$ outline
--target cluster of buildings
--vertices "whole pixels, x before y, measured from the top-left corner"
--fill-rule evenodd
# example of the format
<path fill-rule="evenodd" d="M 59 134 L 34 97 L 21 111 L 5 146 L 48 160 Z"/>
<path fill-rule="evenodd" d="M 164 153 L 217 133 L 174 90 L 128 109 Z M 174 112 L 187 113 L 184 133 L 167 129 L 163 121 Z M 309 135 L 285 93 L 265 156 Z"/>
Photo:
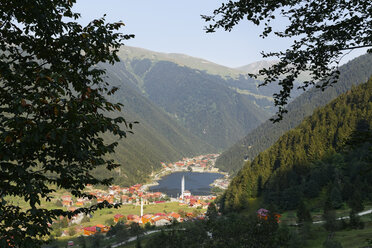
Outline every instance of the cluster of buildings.
<path fill-rule="evenodd" d="M 216 197 L 211 195 L 207 196 L 193 196 L 190 191 L 185 190 L 185 185 L 184 178 L 182 178 L 181 185 L 181 194 L 179 198 L 171 198 L 160 192 L 147 192 L 147 185 L 136 184 L 130 187 L 122 187 L 115 185 L 111 186 L 106 190 L 94 189 L 91 185 L 87 185 L 87 193 L 96 197 L 92 200 L 85 198 L 80 198 L 74 199 L 70 194 L 63 195 L 60 199 L 62 206 L 73 212 L 76 208 L 89 206 L 96 203 L 106 201 L 112 204 L 120 203 L 127 204 L 141 205 L 141 215 L 130 215 L 116 214 L 114 217 L 115 224 L 124 218 L 129 225 L 132 222 L 144 225 L 148 223 L 155 226 L 162 226 L 170 224 L 174 221 L 182 222 L 187 219 L 198 218 L 204 218 L 203 214 L 196 216 L 191 213 L 176 213 L 167 213 L 143 214 L 143 205 L 163 203 L 167 201 L 177 201 L 181 205 L 201 209 L 208 209 L 209 201 L 213 201 Z M 162 163 L 164 171 L 184 171 L 207 172 L 218 172 L 218 168 L 214 168 L 215 162 L 219 154 L 208 154 L 190 158 L 184 158 L 180 161 L 168 164 Z M 86 227 L 80 227 L 78 231 L 83 231 L 85 235 L 92 235 L 96 233 L 105 233 L 111 228 L 102 224 Z M 69 223 L 79 224 L 84 216 L 80 214 L 70 219 Z M 225 181 L 218 181 L 219 184 L 224 186 Z"/>
<path fill-rule="evenodd" d="M 118 203 L 127 204 L 139 204 L 140 200 L 141 199 L 145 201 L 145 204 L 158 203 L 166 202 L 163 199 L 167 199 L 166 195 L 160 192 L 147 192 L 143 189 L 141 184 L 137 184 L 130 187 L 110 186 L 107 191 L 96 189 L 94 189 L 90 186 L 88 186 L 88 194 L 95 196 L 97 203 L 102 203 L 100 202 L 106 201 L 112 204 Z M 89 206 L 93 202 L 87 198 L 78 198 L 74 200 L 71 195 L 62 195 L 60 201 L 62 206 L 67 208 L 72 211 L 79 207 Z"/>
<path fill-rule="evenodd" d="M 211 186 L 223 189 L 224 190 L 226 190 L 228 188 L 230 181 L 228 178 L 228 176 L 223 177 L 225 178 L 216 179 L 211 185 Z"/>
<path fill-rule="evenodd" d="M 127 223 L 132 223 L 132 222 L 144 225 L 148 223 L 152 225 L 158 226 L 162 226 L 170 224 L 171 224 L 172 221 L 184 222 L 184 218 L 181 215 L 177 213 L 172 212 L 170 213 L 163 213 L 149 214 L 145 214 L 141 216 L 135 215 L 129 215 L 125 216 L 120 214 L 114 215 L 114 219 L 116 223 L 126 218 Z"/>
<path fill-rule="evenodd" d="M 131 214 L 126 216 L 121 214 L 114 215 L 114 222 L 117 223 L 125 220 L 125 225 L 129 225 L 132 223 L 137 223 L 141 225 L 145 225 L 148 224 L 153 225 L 158 227 L 168 225 L 170 225 L 173 221 L 182 222 L 186 220 L 198 218 L 203 220 L 204 216 L 203 214 L 196 216 L 192 213 L 185 212 L 182 217 L 179 213 L 172 212 L 170 213 L 163 213 L 149 214 L 145 214 L 141 216 Z M 97 233 L 105 233 L 109 231 L 110 227 L 102 225 L 96 225 L 94 226 L 84 227 L 83 229 L 84 235 L 88 236 L 93 235 Z"/>
<path fill-rule="evenodd" d="M 165 164 L 167 163 L 162 163 L 162 167 L 167 171 L 173 171 L 171 172 L 182 171 L 187 171 L 187 170 L 195 172 L 218 172 L 218 168 L 215 168 L 214 166 L 219 154 L 208 154 L 206 155 L 201 155 L 196 157 L 190 158 L 184 158 L 180 161 L 173 163 Z"/>

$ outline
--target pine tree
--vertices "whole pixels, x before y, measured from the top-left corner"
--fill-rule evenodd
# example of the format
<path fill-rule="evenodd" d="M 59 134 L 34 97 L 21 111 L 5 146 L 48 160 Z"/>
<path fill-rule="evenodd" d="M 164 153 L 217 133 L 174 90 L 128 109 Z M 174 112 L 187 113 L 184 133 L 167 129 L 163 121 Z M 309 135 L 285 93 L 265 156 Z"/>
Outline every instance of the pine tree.
<path fill-rule="evenodd" d="M 297 223 L 302 224 L 305 222 L 312 222 L 312 219 L 311 214 L 309 210 L 304 203 L 305 202 L 301 199 L 298 206 L 297 211 Z"/>

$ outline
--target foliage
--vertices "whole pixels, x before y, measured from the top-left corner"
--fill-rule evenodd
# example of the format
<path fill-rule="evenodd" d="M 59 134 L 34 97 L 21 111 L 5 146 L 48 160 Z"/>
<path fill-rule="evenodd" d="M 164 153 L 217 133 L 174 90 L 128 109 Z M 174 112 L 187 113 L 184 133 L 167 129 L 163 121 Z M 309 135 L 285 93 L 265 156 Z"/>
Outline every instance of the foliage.
<path fill-rule="evenodd" d="M 323 243 L 323 247 L 326 248 L 341 248 L 343 247 L 340 242 L 339 242 L 335 240 L 328 240 L 328 239 Z"/>
<path fill-rule="evenodd" d="M 371 199 L 372 173 L 368 170 L 369 164 L 365 159 L 369 156 L 371 144 L 367 141 L 352 150 L 344 151 L 344 143 L 352 134 L 360 122 L 368 123 L 368 127 L 372 126 L 372 118 L 371 107 L 372 79 L 365 84 L 355 87 L 326 106 L 314 112 L 312 116 L 304 121 L 296 128 L 286 133 L 269 149 L 259 154 L 251 163 L 247 163 L 244 167 L 232 181 L 223 198 L 222 209 L 226 211 L 247 208 L 247 199 L 257 196 L 259 176 L 262 178 L 263 192 L 263 197 L 267 203 L 274 203 L 282 209 L 296 209 L 301 197 L 314 198 L 318 196 L 323 188 L 328 187 L 327 195 L 333 208 L 340 208 L 343 202 L 351 201 L 352 193 L 348 192 L 353 188 L 347 186 L 357 184 L 364 199 Z"/>
<path fill-rule="evenodd" d="M 305 204 L 303 200 L 301 200 L 297 208 L 297 214 L 296 212 L 297 218 L 297 223 L 313 222 L 312 221 L 312 219 L 311 214 L 309 210 Z"/>
<path fill-rule="evenodd" d="M 141 236 L 143 234 L 144 230 L 138 223 L 132 222 L 131 224 L 130 222 L 129 228 L 129 232 L 131 236 Z"/>
<path fill-rule="evenodd" d="M 81 223 L 85 223 L 90 222 L 90 220 L 89 216 L 85 215 L 84 215 L 81 221 Z"/>
<path fill-rule="evenodd" d="M 109 218 L 111 219 L 107 219 L 105 222 L 106 225 L 109 226 L 113 226 L 115 223 L 113 218 Z"/>
<path fill-rule="evenodd" d="M 106 113 L 120 110 L 122 105 L 110 102 L 107 97 L 115 92 L 117 88 L 111 88 L 104 78 L 105 71 L 95 66 L 99 63 L 113 63 L 119 60 L 116 54 L 123 41 L 133 37 L 133 35 L 124 35 L 117 31 L 125 24 L 121 22 L 113 23 L 106 23 L 104 18 L 94 20 L 84 27 L 76 21 L 81 15 L 72 11 L 73 0 L 41 1 L 4 1 L 0 5 L 0 124 L 0 166 L 0 241 L 0 247 L 37 247 L 42 243 L 41 239 L 51 231 L 47 225 L 59 216 L 72 216 L 81 212 L 89 212 L 107 205 L 107 202 L 88 208 L 84 208 L 71 212 L 60 209 L 47 210 L 40 207 L 41 200 L 50 201 L 52 193 L 58 188 L 68 190 L 76 197 L 92 197 L 84 194 L 82 190 L 86 184 L 98 184 L 109 185 L 111 180 L 104 178 L 98 179 L 92 175 L 92 170 L 98 167 L 103 167 L 110 170 L 118 166 L 113 160 L 103 158 L 108 154 L 112 153 L 117 144 L 116 140 L 108 143 L 99 136 L 104 132 L 110 133 L 117 137 L 125 137 L 133 125 L 121 117 L 110 118 Z M 16 196 L 24 199 L 29 206 L 26 210 L 6 201 L 6 196 Z M 119 124 L 127 125 L 123 129 Z"/>
<path fill-rule="evenodd" d="M 263 85 L 278 81 L 282 88 L 279 93 L 274 94 L 275 105 L 279 107 L 278 114 L 273 120 L 277 121 L 282 119 L 282 115 L 287 112 L 285 108 L 294 85 L 294 80 L 304 71 L 310 72 L 312 80 L 303 82 L 299 88 L 305 89 L 319 81 L 322 82 L 315 86 L 323 89 L 337 82 L 339 75 L 338 65 L 345 51 L 372 46 L 371 21 L 372 7 L 369 0 L 353 1 L 303 0 L 286 1 L 282 0 L 266 1 L 252 1 L 240 0 L 223 3 L 221 7 L 215 10 L 212 16 L 203 16 L 206 22 L 212 22 L 206 29 L 208 33 L 220 28 L 230 31 L 241 21 L 245 19 L 256 25 L 265 24 L 261 37 L 265 38 L 272 34 L 280 38 L 293 39 L 292 45 L 286 51 L 262 53 L 263 57 L 277 57 L 279 62 L 267 68 L 260 70 L 257 75 L 250 75 L 254 77 L 265 76 Z M 283 30 L 275 30 L 272 23 L 276 18 L 280 20 L 285 19 L 288 23 Z M 372 48 L 367 51 L 372 52 Z"/>
<path fill-rule="evenodd" d="M 229 247 L 258 247 L 262 248 L 277 247 L 287 247 L 294 237 L 290 232 L 288 228 L 279 226 L 275 219 L 271 216 L 266 220 L 262 220 L 254 216 L 248 217 L 243 215 L 229 214 L 230 215 L 220 216 L 212 220 L 205 221 L 201 220 L 185 223 L 163 230 L 148 241 L 146 247 L 150 247 L 154 248 L 161 247 L 199 247 L 208 248 L 212 247 L 216 248 Z"/>
<path fill-rule="evenodd" d="M 333 232 L 339 229 L 340 227 L 340 223 L 336 218 L 336 214 L 334 210 L 332 209 L 325 209 L 323 214 L 323 218 L 325 222 L 324 225 L 324 227 L 327 231 L 332 232 Z"/>
<path fill-rule="evenodd" d="M 79 246 L 79 247 L 83 248 L 87 248 L 86 240 L 84 236 L 79 236 L 77 240 L 77 242 Z"/>
<path fill-rule="evenodd" d="M 70 236 L 74 236 L 76 234 L 76 230 L 75 227 L 70 227 L 68 230 L 68 235 Z"/>
<path fill-rule="evenodd" d="M 100 245 L 101 245 L 104 238 L 104 236 L 102 234 L 98 233 L 95 234 L 89 237 L 92 245 L 94 246 L 92 247 L 100 247 Z"/>
<path fill-rule="evenodd" d="M 338 83 L 328 88 L 322 92 L 319 89 L 313 88 L 304 93 L 288 104 L 288 114 L 284 115 L 283 120 L 277 123 L 273 123 L 268 120 L 249 133 L 242 139 L 219 156 L 216 162 L 216 167 L 235 175 L 244 165 L 245 159 L 251 161 L 260 153 L 272 146 L 283 134 L 299 125 L 305 118 L 309 116 L 318 108 L 324 106 L 337 97 L 351 89 L 353 85 L 357 85 L 361 83 L 366 82 L 371 75 L 372 67 L 372 55 L 367 54 L 357 58 L 340 67 L 340 77 Z"/>
<path fill-rule="evenodd" d="M 214 202 L 211 202 L 208 207 L 206 214 L 206 217 L 211 221 L 215 220 L 218 216 L 218 211 L 216 206 Z"/>

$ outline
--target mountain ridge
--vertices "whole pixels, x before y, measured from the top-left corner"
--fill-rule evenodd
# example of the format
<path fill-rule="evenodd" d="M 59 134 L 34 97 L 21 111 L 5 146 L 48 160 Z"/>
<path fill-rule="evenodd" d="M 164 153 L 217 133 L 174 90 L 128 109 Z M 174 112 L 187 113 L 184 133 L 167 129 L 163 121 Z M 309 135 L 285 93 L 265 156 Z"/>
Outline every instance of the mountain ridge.
<path fill-rule="evenodd" d="M 366 81 L 372 74 L 372 55 L 366 54 L 354 59 L 340 67 L 341 74 L 339 82 L 328 88 L 323 92 L 319 89 L 313 88 L 298 97 L 288 105 L 288 112 L 282 121 L 274 124 L 270 121 L 266 121 L 244 137 L 231 147 L 223 152 L 216 162 L 216 166 L 221 169 L 228 172 L 235 173 L 243 166 L 244 160 L 252 160 L 258 154 L 266 149 L 276 141 L 282 134 L 298 125 L 305 117 L 311 115 L 316 108 L 323 106 L 351 88 L 353 84 L 359 84 Z"/>

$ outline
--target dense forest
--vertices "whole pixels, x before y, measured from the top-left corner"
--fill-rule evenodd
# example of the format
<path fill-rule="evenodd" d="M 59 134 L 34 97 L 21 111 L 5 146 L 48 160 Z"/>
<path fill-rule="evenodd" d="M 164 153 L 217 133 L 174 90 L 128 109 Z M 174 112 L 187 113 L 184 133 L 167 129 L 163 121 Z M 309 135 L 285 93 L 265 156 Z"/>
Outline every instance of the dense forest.
<path fill-rule="evenodd" d="M 338 96 L 350 89 L 353 85 L 357 85 L 361 83 L 366 82 L 371 75 L 372 67 L 372 55 L 366 54 L 355 59 L 340 67 L 340 78 L 338 83 L 322 92 L 320 89 L 314 88 L 304 93 L 288 105 L 288 111 L 283 120 L 278 123 L 273 123 L 270 121 L 266 121 L 226 151 L 221 154 L 216 163 L 216 166 L 223 170 L 230 172 L 234 174 L 238 172 L 244 164 L 244 160 L 252 160 L 261 152 L 268 148 L 276 142 L 281 135 L 300 124 L 305 117 L 311 115 L 315 109 L 325 105 Z"/>
<path fill-rule="evenodd" d="M 368 82 L 352 89 L 339 97 L 324 107 L 316 110 L 312 116 L 307 118 L 297 127 L 284 134 L 273 146 L 261 153 L 252 161 L 248 161 L 232 181 L 222 200 L 222 208 L 226 211 L 243 209 L 247 207 L 250 198 L 261 197 L 265 199 L 267 204 L 274 203 L 282 209 L 295 209 L 302 197 L 313 198 L 318 197 L 321 192 L 326 189 L 333 198 L 340 191 L 339 202 L 348 201 L 349 197 L 357 195 L 353 190 L 359 189 L 363 198 L 372 199 L 371 191 L 372 179 L 371 171 L 364 171 L 367 165 L 364 159 L 370 152 L 370 143 L 362 144 L 348 152 L 344 150 L 348 140 L 360 132 L 370 133 L 372 124 L 372 79 Z"/>

